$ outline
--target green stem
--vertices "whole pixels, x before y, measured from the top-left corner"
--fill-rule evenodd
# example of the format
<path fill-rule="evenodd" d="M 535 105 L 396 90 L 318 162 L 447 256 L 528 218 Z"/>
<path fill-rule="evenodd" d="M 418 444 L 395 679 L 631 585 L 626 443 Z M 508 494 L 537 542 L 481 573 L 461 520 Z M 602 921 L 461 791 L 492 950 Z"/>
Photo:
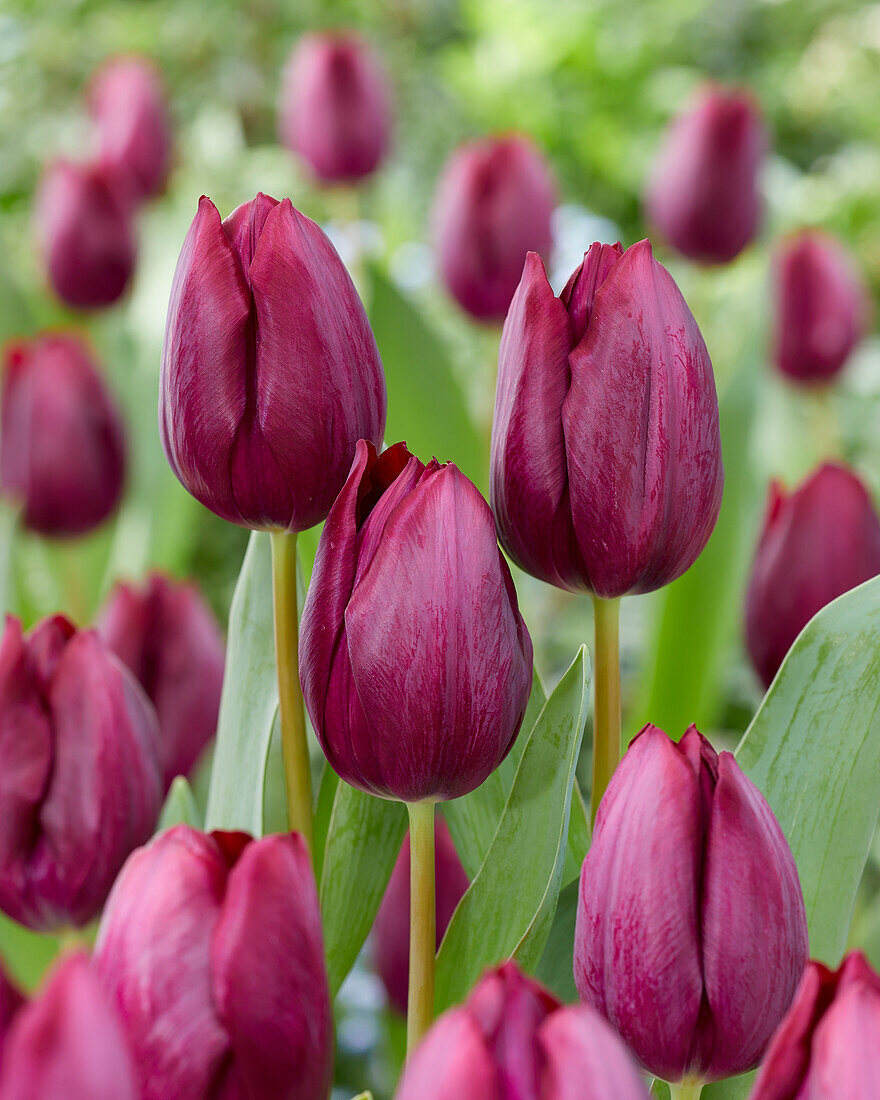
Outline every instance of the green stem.
<path fill-rule="evenodd" d="M 619 598 L 607 599 L 593 597 L 594 619 L 594 691 L 593 758 L 591 808 L 591 820 L 595 821 L 599 804 L 620 758 L 621 722 L 619 642 Z"/>
<path fill-rule="evenodd" d="M 433 1020 L 436 942 L 434 823 L 434 803 L 430 802 L 407 803 L 410 826 L 410 936 L 407 1029 L 407 1053 L 409 1057 Z"/>
<path fill-rule="evenodd" d="M 303 703 L 299 677 L 298 642 L 299 622 L 297 596 L 296 535 L 281 531 L 271 531 L 271 538 L 276 659 L 278 680 L 283 764 L 285 778 L 289 827 L 300 833 L 310 850 L 312 846 L 312 800 L 310 764 Z"/>
<path fill-rule="evenodd" d="M 681 1083 L 675 1084 L 669 1084 L 669 1087 L 671 1100 L 699 1100 L 703 1089 L 703 1081 L 682 1081 Z"/>
<path fill-rule="evenodd" d="M 833 401 L 832 387 L 828 384 L 814 386 L 807 396 L 809 401 L 812 424 L 812 432 L 816 450 L 820 460 L 831 460 L 840 456 L 841 447 L 837 417 Z"/>

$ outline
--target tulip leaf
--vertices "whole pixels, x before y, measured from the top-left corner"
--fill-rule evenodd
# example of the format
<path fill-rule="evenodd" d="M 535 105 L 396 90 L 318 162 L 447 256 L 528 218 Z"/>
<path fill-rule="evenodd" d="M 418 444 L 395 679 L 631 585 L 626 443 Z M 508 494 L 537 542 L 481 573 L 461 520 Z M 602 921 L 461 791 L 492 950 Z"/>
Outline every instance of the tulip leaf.
<path fill-rule="evenodd" d="M 61 939 L 57 936 L 38 933 L 27 928 L 12 920 L 4 914 L 0 912 L 0 961 L 5 969 L 23 990 L 30 991 L 38 987 L 46 970 L 61 949 Z"/>
<path fill-rule="evenodd" d="M 573 959 L 574 937 L 579 890 L 579 879 L 566 884 L 560 893 L 551 931 L 536 971 L 536 977 L 565 1003 L 578 1003 L 578 997 L 573 974 Z"/>
<path fill-rule="evenodd" d="M 479 870 L 454 913 L 437 957 L 437 1011 L 463 999 L 484 969 L 513 955 L 528 972 L 538 965 L 551 928 L 562 883 L 575 769 L 589 703 L 589 662 L 583 647 L 546 703 L 527 740 L 499 824 Z"/>
<path fill-rule="evenodd" d="M 200 811 L 194 794 L 186 777 L 178 774 L 173 781 L 166 797 L 160 816 L 156 832 L 160 832 L 179 824 L 186 824 L 197 829 L 201 829 L 203 824 Z"/>

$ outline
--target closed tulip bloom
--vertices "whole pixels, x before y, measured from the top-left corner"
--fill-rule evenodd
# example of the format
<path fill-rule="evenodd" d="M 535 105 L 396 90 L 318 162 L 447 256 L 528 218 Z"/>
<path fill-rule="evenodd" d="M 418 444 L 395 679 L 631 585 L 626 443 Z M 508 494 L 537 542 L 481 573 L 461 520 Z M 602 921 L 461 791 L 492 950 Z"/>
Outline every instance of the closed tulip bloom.
<path fill-rule="evenodd" d="M 126 456 L 124 427 L 119 412 L 85 344 L 72 335 L 52 334 L 7 347 L 3 370 L 2 425 L 0 429 L 0 481 L 5 494 L 22 502 L 24 525 L 45 536 L 58 537 L 81 535 L 98 526 L 116 510 L 125 486 Z"/>
<path fill-rule="evenodd" d="M 467 312 L 482 322 L 502 322 L 518 285 L 527 253 L 533 251 L 548 259 L 553 242 L 551 220 L 556 203 L 556 187 L 548 165 L 530 141 L 520 135 L 488 138 L 461 146 L 451 157 L 440 180 L 433 207 L 433 230 L 440 273 L 450 293 Z"/>
<path fill-rule="evenodd" d="M 854 472 L 842 466 L 828 463 L 820 467 L 793 492 L 788 494 L 776 481 L 771 485 L 763 530 L 755 555 L 745 601 L 745 630 L 747 646 L 753 665 L 765 686 L 769 685 L 795 639 L 811 618 L 832 600 L 880 573 L 880 518 L 864 485 Z"/>
<path fill-rule="evenodd" d="M 385 421 L 386 395 L 381 360 L 361 302 L 345 268 L 323 231 L 285 200 L 280 202 L 261 194 L 222 221 L 211 200 L 203 197 L 181 253 L 171 292 L 160 381 L 159 424 L 164 451 L 179 481 L 200 501 L 226 520 L 252 528 L 303 531 L 325 518 L 348 473 L 359 437 L 381 442 Z"/>
<path fill-rule="evenodd" d="M 518 564 L 538 578 L 568 590 L 585 590 L 604 598 L 651 591 L 677 578 L 693 564 L 711 534 L 719 512 L 723 483 L 717 400 L 710 358 L 696 323 L 669 272 L 653 259 L 650 243 L 644 240 L 623 252 L 619 245 L 594 244 L 558 299 L 554 296 L 539 256 L 530 254 L 502 333 L 491 454 L 491 500 L 502 544 Z"/>
<path fill-rule="evenodd" d="M 188 1100 L 211 1097 L 244 1100 L 326 1100 L 332 1076 L 332 1016 L 324 962 L 320 914 L 308 851 L 297 833 L 254 840 L 242 833 L 202 833 L 182 824 L 163 833 L 131 856 L 115 885 L 101 923 L 93 961 L 102 982 L 123 1015 L 134 1056 L 140 1100 Z"/>
<path fill-rule="evenodd" d="M 135 268 L 136 250 L 132 213 L 127 197 L 114 178 L 100 165 L 81 165 L 58 160 L 48 168 L 41 183 L 37 200 L 37 223 L 43 256 L 52 289 L 63 302 L 76 309 L 88 310 L 109 306 L 118 300 L 127 289 Z"/>
<path fill-rule="evenodd" d="M 684 1078 L 710 1081 L 745 1072 L 758 1064 L 772 1034 L 789 1007 L 807 960 L 807 929 L 804 903 L 793 856 L 771 809 L 728 752 L 717 754 L 692 725 L 678 744 L 650 724 L 633 741 L 617 769 L 600 804 L 591 847 L 582 869 L 575 936 L 574 975 L 581 1001 L 594 1007 L 612 1024 L 648 1071 L 674 1083 Z"/>
<path fill-rule="evenodd" d="M 327 183 L 352 183 L 373 173 L 386 155 L 390 142 L 391 118 L 390 96 L 386 77 L 378 59 L 365 42 L 351 32 L 307 34 L 303 37 L 293 51 L 286 65 L 281 96 L 279 126 L 281 139 L 285 146 L 302 157 L 318 180 Z"/>
<path fill-rule="evenodd" d="M 300 671 L 303 692 L 314 728 L 331 765 L 342 779 L 367 792 L 408 802 L 447 800 L 465 794 L 479 786 L 506 756 L 520 728 L 531 687 L 533 646 L 519 611 L 509 570 L 498 548 L 491 512 L 476 488 L 453 464 L 420 463 L 401 442 L 378 456 L 371 443 L 360 441 L 350 474 L 329 515 L 320 540 L 301 625 Z"/>
<path fill-rule="evenodd" d="M 758 178 L 768 142 L 765 128 L 752 95 L 739 90 L 711 87 L 703 91 L 692 108 L 674 120 L 665 137 L 646 192 L 647 217 L 673 249 L 701 263 L 726 263 L 735 258 L 757 235 L 763 208 Z"/>
<path fill-rule="evenodd" d="M 92 631 L 78 631 L 62 616 L 46 619 L 25 636 L 17 619 L 9 617 L 0 644 L 0 811 L 0 908 L 14 919 L 40 931 L 85 924 L 97 915 L 127 855 L 150 836 L 160 811 L 161 791 L 157 754 L 158 729 L 154 710 L 138 684 Z"/>
<path fill-rule="evenodd" d="M 805 383 L 827 382 L 840 371 L 864 333 L 868 314 L 868 304 L 864 286 L 850 257 L 842 246 L 830 236 L 816 231 L 805 231 L 789 239 L 778 249 L 775 268 L 776 309 L 775 314 L 774 360 L 780 371 L 794 380 Z"/>

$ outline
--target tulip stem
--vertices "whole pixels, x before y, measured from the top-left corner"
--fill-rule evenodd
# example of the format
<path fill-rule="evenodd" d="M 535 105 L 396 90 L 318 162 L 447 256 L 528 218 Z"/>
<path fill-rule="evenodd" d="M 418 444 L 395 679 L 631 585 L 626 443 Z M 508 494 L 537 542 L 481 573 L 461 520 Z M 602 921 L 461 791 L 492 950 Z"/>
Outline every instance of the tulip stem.
<path fill-rule="evenodd" d="M 410 1056 L 433 1020 L 436 943 L 434 820 L 434 802 L 429 802 L 407 803 L 410 826 L 410 938 L 407 1028 L 407 1055 Z"/>
<path fill-rule="evenodd" d="M 620 758 L 621 714 L 619 645 L 619 598 L 609 599 L 593 597 L 594 617 L 594 702 L 591 819 L 594 823 L 600 802 Z"/>
<path fill-rule="evenodd" d="M 312 845 L 312 801 L 310 764 L 303 701 L 299 677 L 298 643 L 299 623 L 297 580 L 296 535 L 281 531 L 271 531 L 275 642 L 281 728 L 282 753 L 286 790 L 288 825 L 302 836 L 311 851 Z"/>
<path fill-rule="evenodd" d="M 677 1084 L 669 1084 L 669 1087 L 671 1100 L 699 1100 L 703 1089 L 703 1081 L 683 1081 Z"/>

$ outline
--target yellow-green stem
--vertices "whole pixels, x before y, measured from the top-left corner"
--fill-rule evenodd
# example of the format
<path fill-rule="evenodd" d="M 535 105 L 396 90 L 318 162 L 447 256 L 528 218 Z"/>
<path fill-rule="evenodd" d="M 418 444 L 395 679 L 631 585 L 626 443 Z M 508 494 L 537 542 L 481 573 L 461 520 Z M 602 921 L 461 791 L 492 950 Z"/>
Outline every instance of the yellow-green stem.
<path fill-rule="evenodd" d="M 807 396 L 810 404 L 811 426 L 815 447 L 819 459 L 824 460 L 836 459 L 840 456 L 841 446 L 837 416 L 833 401 L 832 387 L 828 383 L 814 386 Z"/>
<path fill-rule="evenodd" d="M 599 804 L 620 758 L 621 720 L 619 644 L 619 599 L 604 599 L 594 596 L 594 650 L 593 654 L 594 670 L 593 759 L 591 809 L 591 820 L 595 821 Z"/>
<path fill-rule="evenodd" d="M 434 804 L 427 802 L 407 803 L 410 827 L 410 935 L 407 1028 L 407 1055 L 411 1054 L 433 1020 L 436 942 L 434 823 Z"/>
<path fill-rule="evenodd" d="M 671 1100 L 699 1100 L 703 1087 L 703 1081 L 682 1081 L 681 1083 L 669 1085 Z"/>
<path fill-rule="evenodd" d="M 299 677 L 298 643 L 299 623 L 297 596 L 296 535 L 274 530 L 271 535 L 276 662 L 278 679 L 282 750 L 289 827 L 300 833 L 311 851 L 312 844 L 312 799 L 310 764 L 303 702 Z"/>

